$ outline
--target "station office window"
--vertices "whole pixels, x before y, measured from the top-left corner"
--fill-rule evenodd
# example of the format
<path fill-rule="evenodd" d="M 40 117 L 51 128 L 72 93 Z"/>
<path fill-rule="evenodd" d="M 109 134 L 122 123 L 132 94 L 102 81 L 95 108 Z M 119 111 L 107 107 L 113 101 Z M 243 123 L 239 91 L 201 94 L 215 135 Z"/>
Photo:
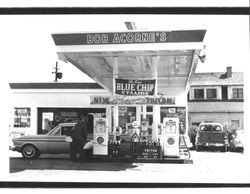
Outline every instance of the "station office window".
<path fill-rule="evenodd" d="M 131 125 L 136 119 L 136 107 L 119 106 L 118 108 L 119 116 L 119 125 L 122 129 L 122 133 L 125 134 L 125 133 L 129 133 L 129 129 Z"/>
<path fill-rule="evenodd" d="M 204 89 L 194 89 L 194 98 L 197 99 L 204 99 Z"/>
<path fill-rule="evenodd" d="M 29 108 L 14 108 L 14 127 L 30 127 L 30 115 L 31 109 Z"/>
<path fill-rule="evenodd" d="M 207 99 L 213 99 L 217 98 L 217 90 L 215 89 L 207 89 L 206 91 L 207 95 Z"/>
<path fill-rule="evenodd" d="M 233 98 L 236 99 L 243 98 L 243 88 L 233 88 Z"/>

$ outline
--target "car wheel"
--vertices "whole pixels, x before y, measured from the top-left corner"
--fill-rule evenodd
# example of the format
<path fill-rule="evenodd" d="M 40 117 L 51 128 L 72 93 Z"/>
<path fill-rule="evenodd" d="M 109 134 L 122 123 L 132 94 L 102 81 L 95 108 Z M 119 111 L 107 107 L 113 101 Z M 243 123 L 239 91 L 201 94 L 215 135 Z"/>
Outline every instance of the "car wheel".
<path fill-rule="evenodd" d="M 35 146 L 31 145 L 27 145 L 25 146 L 24 146 L 22 150 L 22 154 L 25 159 L 34 159 L 38 157 L 39 155 L 39 153 Z"/>

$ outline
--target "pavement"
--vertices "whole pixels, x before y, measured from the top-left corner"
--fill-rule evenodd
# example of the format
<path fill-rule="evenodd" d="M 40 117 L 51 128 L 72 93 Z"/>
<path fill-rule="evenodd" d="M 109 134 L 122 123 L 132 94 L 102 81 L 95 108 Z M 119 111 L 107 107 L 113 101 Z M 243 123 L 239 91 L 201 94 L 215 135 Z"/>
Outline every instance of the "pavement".
<path fill-rule="evenodd" d="M 87 162 L 83 163 L 79 162 L 73 162 L 68 159 L 68 155 L 42 155 L 38 160 L 26 160 L 22 158 L 20 153 L 10 151 L 10 172 L 8 177 L 5 177 L 12 181 L 45 182 L 66 182 L 97 183 L 101 182 L 110 183 L 212 183 L 241 184 L 250 183 L 249 164 L 248 159 L 244 153 L 225 152 L 213 152 L 209 151 L 205 152 L 201 152 L 191 151 L 191 159 L 193 160 L 193 164 L 161 163 L 123 162 Z"/>

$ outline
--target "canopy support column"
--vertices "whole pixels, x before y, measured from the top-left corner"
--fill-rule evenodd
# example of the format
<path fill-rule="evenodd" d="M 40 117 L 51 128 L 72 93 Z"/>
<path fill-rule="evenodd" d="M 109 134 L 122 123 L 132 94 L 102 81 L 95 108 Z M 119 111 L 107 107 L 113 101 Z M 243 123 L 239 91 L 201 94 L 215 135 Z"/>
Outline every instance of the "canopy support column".
<path fill-rule="evenodd" d="M 153 141 L 157 141 L 158 139 L 158 125 L 160 122 L 160 106 L 158 105 L 153 105 L 153 115 L 152 132 L 152 139 Z M 155 79 L 155 96 L 159 95 L 158 94 L 158 73 L 157 69 L 159 58 L 158 56 L 153 56 L 152 59 L 152 78 Z"/>
<path fill-rule="evenodd" d="M 118 57 L 114 57 L 113 60 L 113 96 L 115 96 L 115 90 L 116 88 L 115 79 L 118 78 Z M 118 121 L 119 116 L 118 105 L 114 105 L 113 108 L 113 134 L 115 134 L 116 128 L 118 125 L 119 127 L 119 119 Z"/>

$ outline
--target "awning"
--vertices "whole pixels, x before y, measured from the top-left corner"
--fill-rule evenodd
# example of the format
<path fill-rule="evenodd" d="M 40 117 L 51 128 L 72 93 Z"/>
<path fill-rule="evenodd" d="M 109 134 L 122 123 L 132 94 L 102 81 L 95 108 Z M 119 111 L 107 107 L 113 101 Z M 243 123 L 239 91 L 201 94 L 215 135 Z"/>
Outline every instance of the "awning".
<path fill-rule="evenodd" d="M 72 64 L 92 78 L 103 87 L 113 92 L 113 78 L 128 79 L 137 80 L 156 79 L 159 95 L 177 95 L 185 91 L 191 73 L 195 71 L 198 60 L 198 56 L 203 46 L 203 41 L 206 30 L 186 30 L 182 31 L 136 31 L 118 32 L 62 33 L 51 34 L 57 47 L 59 59 Z M 118 65 L 116 70 L 114 74 L 115 63 Z"/>

